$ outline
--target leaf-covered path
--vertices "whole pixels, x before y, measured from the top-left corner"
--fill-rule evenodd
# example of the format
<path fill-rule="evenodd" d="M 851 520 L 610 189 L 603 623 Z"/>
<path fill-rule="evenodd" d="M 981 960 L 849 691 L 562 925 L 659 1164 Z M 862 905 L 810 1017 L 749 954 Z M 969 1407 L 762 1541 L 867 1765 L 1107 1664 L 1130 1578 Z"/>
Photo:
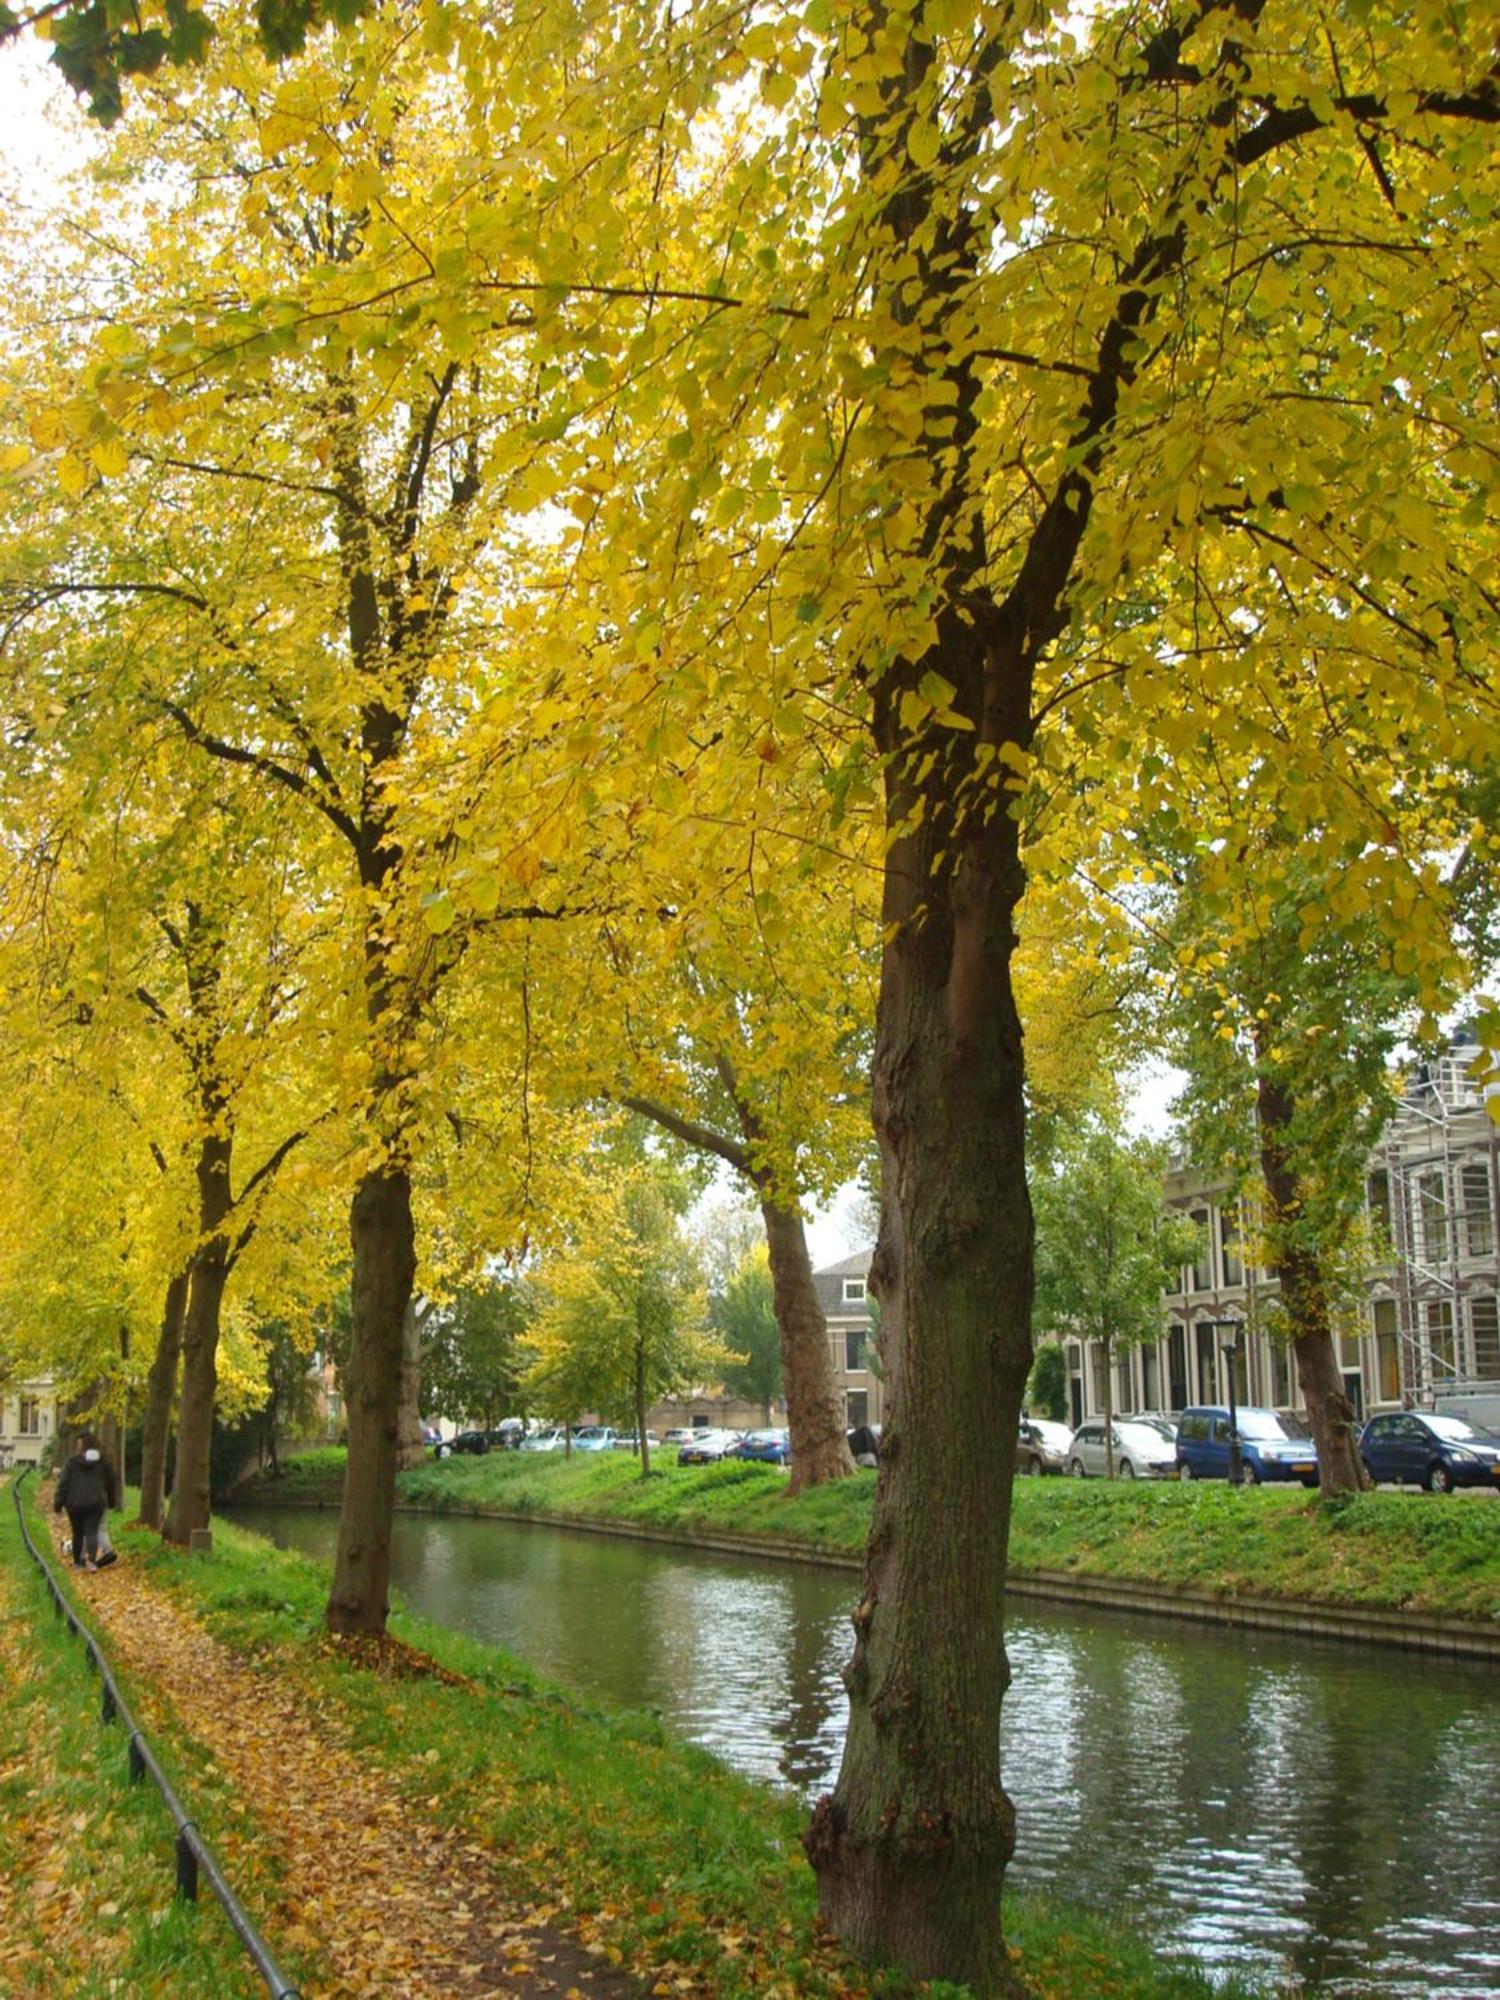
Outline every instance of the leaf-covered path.
<path fill-rule="evenodd" d="M 262 1841 L 276 1853 L 282 1884 L 279 1906 L 260 1920 L 272 1950 L 294 1949 L 324 1974 L 304 1987 L 307 2000 L 370 2000 L 374 1996 L 400 1996 L 400 2000 L 473 2000 L 493 1994 L 531 2000 L 625 2000 L 641 1991 L 637 1982 L 548 1925 L 542 1912 L 518 1904 L 497 1884 L 494 1853 L 454 1839 L 415 1813 L 381 1773 L 359 1760 L 343 1738 L 338 1718 L 304 1699 L 287 1680 L 237 1658 L 127 1559 L 111 1570 L 83 1577 L 88 1614 L 115 1663 L 129 1674 L 138 1720 L 150 1736 L 190 1735 L 208 1753 L 220 1779 L 253 1820 Z M 233 1840 L 221 1856 L 232 1883 L 237 1875 Z"/>

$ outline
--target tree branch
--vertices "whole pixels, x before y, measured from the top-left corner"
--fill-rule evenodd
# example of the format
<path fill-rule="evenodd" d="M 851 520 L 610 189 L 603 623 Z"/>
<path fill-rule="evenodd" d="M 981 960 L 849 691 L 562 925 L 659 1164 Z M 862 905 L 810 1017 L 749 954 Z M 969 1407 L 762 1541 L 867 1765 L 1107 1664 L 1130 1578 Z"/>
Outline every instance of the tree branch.
<path fill-rule="evenodd" d="M 631 1095 L 620 1095 L 617 1102 L 653 1122 L 696 1149 L 713 1153 L 739 1172 L 749 1176 L 751 1171 L 749 1158 L 744 1148 L 711 1128 L 674 1112 L 652 1100 Z"/>
<path fill-rule="evenodd" d="M 179 726 L 189 741 L 220 760 L 251 768 L 301 797 L 317 809 L 357 851 L 360 843 L 359 827 L 348 813 L 300 774 L 261 754 L 214 736 L 199 726 L 182 706 L 165 698 L 159 698 L 159 705 Z"/>

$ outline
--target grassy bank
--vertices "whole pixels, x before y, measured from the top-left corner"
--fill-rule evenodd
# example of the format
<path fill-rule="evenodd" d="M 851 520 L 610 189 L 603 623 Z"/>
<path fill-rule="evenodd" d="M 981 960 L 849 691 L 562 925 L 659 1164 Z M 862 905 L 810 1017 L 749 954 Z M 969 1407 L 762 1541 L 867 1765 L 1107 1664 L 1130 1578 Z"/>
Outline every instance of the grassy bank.
<path fill-rule="evenodd" d="M 813 1880 L 799 1849 L 805 1813 L 794 1801 L 735 1776 L 704 1753 L 673 1743 L 650 1715 L 606 1711 L 574 1700 L 496 1650 L 404 1616 L 395 1620 L 400 1636 L 438 1665 L 433 1674 L 411 1657 L 395 1661 L 398 1671 L 370 1672 L 324 1642 L 320 1629 L 327 1576 L 311 1564 L 221 1523 L 211 1556 L 186 1560 L 140 1534 L 124 1537 L 125 1557 L 190 1608 L 218 1637 L 293 1688 L 390 1778 L 411 1813 L 437 1822 L 450 1839 L 456 1868 L 495 1873 L 542 1920 L 573 1930 L 610 1960 L 640 1973 L 644 1990 L 724 2000 L 889 2000 L 918 1995 L 956 2000 L 964 1989 L 868 1975 L 845 1961 L 815 1923 Z M 1224 2000 L 1254 1989 L 1215 1984 L 1189 1964 L 1164 1960 L 1138 1939 L 1092 1914 L 1019 1900 L 1007 1905 L 1007 1931 L 1036 2000 Z M 119 1988 L 169 1996 L 245 1990 L 226 1974 L 210 1976 L 193 1970 Z M 74 1703 L 97 1739 L 89 1690 L 58 1682 L 60 1705 Z M 248 1839 L 235 1846 L 236 1870 L 250 1863 Z"/>
<path fill-rule="evenodd" d="M 1442 1497 L 1388 1490 L 1359 1496 L 1335 1508 L 1322 1507 L 1299 1487 L 1232 1490 L 1222 1483 L 1159 1485 L 1053 1480 L 1016 1482 L 1011 1558 L 1018 1568 L 1335 1605 L 1355 1604 L 1500 1621 L 1500 1500 L 1484 1495 Z M 718 1532 L 770 1537 L 831 1551 L 858 1552 L 868 1529 L 874 1481 L 869 1473 L 788 1501 L 784 1477 L 772 1468 L 738 1463 L 698 1468 L 662 1467 L 642 1482 L 636 1461 L 620 1453 L 576 1457 L 501 1453 L 428 1462 L 399 1479 L 402 1502 L 441 1511 L 502 1510 L 675 1530 L 687 1536 Z M 258 1489 L 269 1499 L 336 1500 L 342 1475 L 343 1453 L 325 1450 L 289 1462 L 287 1478 Z"/>
<path fill-rule="evenodd" d="M 118 1728 L 104 1729 L 99 1722 L 99 1688 L 80 1645 L 59 1618 L 21 1541 L 8 1482 L 0 1479 L 0 1993 L 77 1996 L 213 1994 L 227 2000 L 247 2000 L 266 1991 L 214 1900 L 190 1906 L 176 1900 L 171 1821 L 153 1787 L 127 1783 L 125 1745 Z M 204 1833 L 221 1840 L 228 1829 L 217 1809 L 211 1773 L 169 1758 L 174 1774 L 207 1808 Z M 33 1516 L 33 1532 L 41 1542 L 41 1522 Z"/>

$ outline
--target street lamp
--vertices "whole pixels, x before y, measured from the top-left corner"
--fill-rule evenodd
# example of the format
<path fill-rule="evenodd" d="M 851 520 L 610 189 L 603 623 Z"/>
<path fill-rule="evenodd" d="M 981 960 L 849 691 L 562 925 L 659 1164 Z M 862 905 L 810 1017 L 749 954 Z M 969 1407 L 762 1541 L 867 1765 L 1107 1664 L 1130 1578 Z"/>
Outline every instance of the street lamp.
<path fill-rule="evenodd" d="M 1243 1323 L 1239 1318 L 1216 1318 L 1207 1322 L 1215 1332 L 1226 1336 L 1218 1342 L 1227 1364 L 1229 1417 L 1229 1481 L 1232 1486 L 1241 1484 L 1243 1471 L 1237 1420 L 1235 1364 L 1240 1351 L 1239 1338 Z"/>

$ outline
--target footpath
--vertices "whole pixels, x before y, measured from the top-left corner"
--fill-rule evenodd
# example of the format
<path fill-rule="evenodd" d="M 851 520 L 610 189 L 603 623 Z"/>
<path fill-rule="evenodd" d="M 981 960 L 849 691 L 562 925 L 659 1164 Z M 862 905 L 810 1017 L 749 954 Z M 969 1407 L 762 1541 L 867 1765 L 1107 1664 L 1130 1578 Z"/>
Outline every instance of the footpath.
<path fill-rule="evenodd" d="M 250 1828 L 224 1838 L 221 1860 L 233 1882 L 261 1844 L 276 1857 L 276 1907 L 255 1914 L 279 1954 L 318 1971 L 302 1985 L 306 2000 L 399 1996 L 408 2000 L 478 2000 L 478 1996 L 514 1996 L 514 2000 L 624 2000 L 643 1991 L 637 1982 L 506 1895 L 495 1878 L 495 1852 L 454 1838 L 420 1816 L 378 1769 L 356 1755 L 332 1709 L 313 1706 L 287 1678 L 238 1657 L 148 1580 L 124 1538 L 127 1558 L 108 1571 L 76 1576 L 81 1612 L 103 1642 L 148 1736 L 162 1750 L 192 1744 L 213 1790 L 231 1798 Z M 0 1974 L 0 1992 L 81 1990 L 57 1983 L 58 1952 L 101 1922 L 87 1873 L 64 1882 L 64 1863 L 80 1832 L 62 1806 L 50 1810 L 45 1770 L 31 1795 L 24 1842 L 32 1862 L 0 1875 L 0 1935 L 13 1942 L 21 1933 L 14 1906 L 18 1894 L 41 1919 L 35 1983 L 15 1984 L 19 1964 Z M 0 1620 L 0 1660 L 7 1676 L 25 1676 L 29 1663 L 13 1614 Z M 158 1870 L 164 1889 L 171 1883 L 169 1828 L 162 1819 Z M 124 1764 L 119 1739 L 97 1731 L 103 1749 Z M 0 1579 L 8 1600 L 15 1595 L 11 1579 Z M 141 1876 L 152 1865 L 137 1855 Z"/>

